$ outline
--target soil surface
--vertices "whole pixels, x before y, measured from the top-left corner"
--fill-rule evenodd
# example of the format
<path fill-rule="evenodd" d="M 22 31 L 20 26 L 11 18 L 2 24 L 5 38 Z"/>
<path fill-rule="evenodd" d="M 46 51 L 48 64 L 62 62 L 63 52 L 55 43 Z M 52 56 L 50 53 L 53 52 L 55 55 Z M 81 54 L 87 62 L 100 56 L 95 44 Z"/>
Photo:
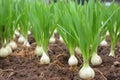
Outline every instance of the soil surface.
<path fill-rule="evenodd" d="M 36 45 L 33 38 L 31 37 L 29 40 L 30 44 L 31 42 L 31 47 L 29 48 L 27 48 L 22 45 L 17 43 L 18 44 L 18 48 L 17 49 L 13 51 L 13 54 L 6 58 L 0 58 L 0 80 L 81 80 L 79 77 L 78 73 L 80 69 L 82 66 L 82 59 L 81 55 L 76 54 L 77 59 L 78 57 L 79 63 L 77 66 L 72 67 L 68 66 L 68 64 L 69 52 L 64 44 L 57 40 L 54 44 L 49 44 L 48 52 L 51 60 L 51 63 L 48 65 L 41 65 L 39 61 L 40 59 L 40 57 L 39 57 L 34 54 L 34 50 Z M 91 65 L 94 70 L 96 74 L 94 79 L 92 80 L 120 80 L 120 43 L 118 43 L 117 47 L 116 45 L 116 49 L 115 53 L 116 57 L 115 58 L 108 56 L 110 50 L 110 46 L 105 46 L 107 47 L 101 46 L 98 47 L 98 52 L 101 57 L 103 61 L 103 62 L 100 66 L 96 66 L 96 67 Z M 109 38 L 107 41 L 110 43 Z"/>

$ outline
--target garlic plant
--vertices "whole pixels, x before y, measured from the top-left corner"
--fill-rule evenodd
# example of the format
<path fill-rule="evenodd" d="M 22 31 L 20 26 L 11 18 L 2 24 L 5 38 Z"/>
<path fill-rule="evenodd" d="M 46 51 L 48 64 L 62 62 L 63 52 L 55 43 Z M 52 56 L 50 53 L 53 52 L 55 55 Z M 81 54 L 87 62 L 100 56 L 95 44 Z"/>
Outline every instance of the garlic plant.
<path fill-rule="evenodd" d="M 58 11 L 56 11 L 59 17 L 57 25 L 58 25 L 58 33 L 60 34 L 64 41 L 69 51 L 70 55 L 70 57 L 68 61 L 69 66 L 76 66 L 78 63 L 78 61 L 74 53 L 74 50 L 76 46 L 76 41 L 74 37 L 72 37 L 76 35 L 74 34 L 75 32 L 71 30 L 74 29 L 72 22 L 72 20 L 70 14 L 68 14 L 69 12 L 68 7 L 71 7 L 71 4 L 66 3 L 68 2 L 63 1 L 61 2 L 56 3 L 56 10 Z"/>
<path fill-rule="evenodd" d="M 13 0 L 8 0 L 7 2 L 3 0 L 0 0 L 0 39 L 2 47 L 0 50 L 0 57 L 6 57 L 11 54 L 13 49 L 16 49 L 17 45 L 16 44 L 13 40 L 14 29 L 14 25 L 16 16 L 14 15 L 16 15 L 15 12 L 15 5 L 14 7 L 15 4 Z M 11 44 L 13 45 L 8 45 Z M 14 42 L 14 46 L 13 44 Z"/>
<path fill-rule="evenodd" d="M 115 15 L 114 13 L 115 13 L 115 10 L 111 9 L 111 7 L 107 6 L 107 9 L 106 6 L 104 4 L 100 3 L 101 8 L 99 8 L 100 10 L 99 11 L 101 11 L 101 14 L 100 17 L 101 17 L 100 21 L 104 21 L 102 25 L 100 25 L 100 28 L 98 24 L 98 31 L 100 29 L 100 32 L 97 33 L 100 35 L 99 38 L 98 38 L 99 40 L 98 40 L 99 42 L 98 43 L 97 46 L 98 46 L 98 44 L 100 44 L 100 46 L 108 46 L 107 42 L 106 42 L 105 38 L 106 38 L 106 33 L 107 33 L 107 24 L 110 24 L 108 23 L 112 19 L 113 15 Z M 101 57 L 97 54 L 97 49 L 93 53 L 91 58 L 91 63 L 92 63 L 92 65 L 97 66 L 97 65 L 100 65 L 102 63 L 102 60 Z M 111 15 L 110 15 L 106 17 L 106 14 L 107 12 L 111 11 Z M 98 14 L 97 16 L 99 16 Z M 101 10 L 102 9 L 102 11 Z M 94 29 L 93 29 L 94 30 Z M 94 32 L 94 31 L 93 31 Z"/>
<path fill-rule="evenodd" d="M 111 46 L 109 56 L 111 56 L 115 57 L 115 50 L 117 43 L 120 39 L 120 14 L 119 16 L 120 11 L 120 7 L 117 5 L 113 3 L 113 4 L 110 5 L 111 8 L 112 6 L 113 11 L 115 8 L 116 12 L 115 15 L 114 15 L 107 26 L 108 26 L 108 30 L 111 42 Z M 107 12 L 108 16 L 111 15 L 110 12 L 111 11 Z"/>
<path fill-rule="evenodd" d="M 92 65 L 97 66 L 102 64 L 102 59 L 97 53 L 97 51 L 96 51 L 92 54 L 91 61 Z"/>
<path fill-rule="evenodd" d="M 27 38 L 28 38 L 28 32 L 30 29 L 30 23 L 28 13 L 29 15 L 28 7 L 29 9 L 30 3 L 33 1 L 29 0 L 18 0 L 17 2 L 16 0 L 17 7 L 17 11 L 16 12 L 18 16 L 16 23 L 16 27 L 19 23 L 20 31 L 21 34 L 19 35 L 18 42 L 23 44 L 24 46 L 29 47 L 30 47 L 30 45 Z M 21 5 L 22 5 L 22 6 L 21 7 Z"/>
<path fill-rule="evenodd" d="M 48 51 L 46 50 L 48 50 L 48 46 L 49 40 L 52 35 L 55 28 L 54 23 L 54 19 L 53 21 L 54 17 L 53 16 L 54 8 L 53 4 L 48 5 L 43 3 L 43 2 L 36 0 L 32 2 L 30 8 L 30 13 L 29 11 L 30 15 L 29 13 L 31 23 L 33 28 L 32 30 L 35 40 L 37 44 L 35 51 L 35 53 L 39 56 L 41 56 L 40 63 L 43 64 L 48 64 L 50 63 L 50 59 L 48 55 Z"/>
<path fill-rule="evenodd" d="M 104 17 L 104 10 L 101 11 L 101 9 L 105 9 L 101 7 L 103 7 L 98 0 L 95 3 L 94 0 L 89 0 L 88 4 L 86 3 L 83 5 L 77 5 L 73 2 L 69 1 L 68 4 L 63 4 L 60 6 L 65 6 L 57 13 L 61 13 L 59 15 L 61 22 L 57 24 L 59 24 L 61 28 L 64 32 L 67 32 L 64 34 L 63 32 L 62 35 L 67 37 L 64 38 L 63 36 L 64 42 L 66 38 L 68 38 L 70 37 L 66 36 L 67 35 L 71 36 L 70 41 L 69 39 L 68 39 L 65 41 L 69 40 L 66 44 L 71 45 L 68 43 L 72 43 L 70 50 L 71 50 L 73 46 L 74 48 L 77 46 L 74 46 L 74 41 L 71 40 L 74 39 L 78 42 L 78 46 L 79 46 L 82 53 L 83 59 L 83 65 L 80 71 L 79 72 L 79 76 L 83 79 L 87 80 L 92 79 L 94 78 L 95 74 L 94 70 L 89 66 L 89 61 L 92 56 L 98 56 L 95 52 L 100 43 L 104 38 L 105 37 L 104 34 L 105 34 L 107 29 L 106 29 L 105 25 L 106 25 L 113 15 L 115 13 L 112 13 L 110 17 L 109 16 L 103 24 L 103 26 L 101 23 Z M 91 61 L 95 61 L 96 58 L 93 58 L 95 59 Z M 99 61 L 101 64 L 101 61 L 100 60 L 96 60 Z M 65 8 L 65 13 L 63 9 Z M 59 9 L 61 9 L 60 7 Z M 73 50 L 74 52 L 74 49 Z"/>

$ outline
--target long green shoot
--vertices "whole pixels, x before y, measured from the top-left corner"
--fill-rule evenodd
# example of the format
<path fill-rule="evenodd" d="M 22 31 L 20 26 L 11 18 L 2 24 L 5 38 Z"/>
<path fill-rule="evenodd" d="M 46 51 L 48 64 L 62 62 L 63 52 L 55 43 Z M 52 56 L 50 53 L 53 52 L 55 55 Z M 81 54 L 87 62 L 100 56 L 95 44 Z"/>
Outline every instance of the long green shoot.
<path fill-rule="evenodd" d="M 37 46 L 42 47 L 43 50 L 42 55 L 43 56 L 45 52 L 45 55 L 49 55 L 47 53 L 49 40 L 52 35 L 55 28 L 54 24 L 53 15 L 53 8 L 54 8 L 52 4 L 50 5 L 44 4 L 43 2 L 36 0 L 34 1 L 36 2 L 32 2 L 34 3 L 30 5 L 32 5 L 30 8 L 30 15 L 29 13 L 31 23 L 33 28 L 32 31 L 36 41 L 37 45 Z"/>
<path fill-rule="evenodd" d="M 119 16 L 120 11 L 120 7 L 116 4 L 112 3 L 114 4 L 111 4 L 110 8 L 111 6 L 114 11 L 115 8 L 116 12 L 115 15 L 114 15 L 107 26 L 108 26 L 109 36 L 111 41 L 111 45 L 110 52 L 109 56 L 111 56 L 115 57 L 115 49 L 119 40 L 120 40 L 120 14 Z M 111 16 L 110 11 L 106 13 L 108 17 L 110 14 Z"/>

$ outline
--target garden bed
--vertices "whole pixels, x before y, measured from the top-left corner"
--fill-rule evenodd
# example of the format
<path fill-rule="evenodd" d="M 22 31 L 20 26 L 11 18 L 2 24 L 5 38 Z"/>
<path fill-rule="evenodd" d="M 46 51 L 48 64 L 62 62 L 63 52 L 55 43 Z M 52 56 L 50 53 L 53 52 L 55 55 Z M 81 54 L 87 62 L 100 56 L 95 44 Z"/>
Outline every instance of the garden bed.
<path fill-rule="evenodd" d="M 81 55 L 76 55 L 79 61 L 78 65 L 73 67 L 69 67 L 68 62 L 69 57 L 69 53 L 64 44 L 59 41 L 57 41 L 53 44 L 49 44 L 49 48 L 48 50 L 51 61 L 52 62 L 48 65 L 41 65 L 39 62 L 40 57 L 39 57 L 34 54 L 34 50 L 36 45 L 35 42 L 29 39 L 31 44 L 31 47 L 29 48 L 27 48 L 23 46 L 22 45 L 17 43 L 18 45 L 18 49 L 14 51 L 14 53 L 10 56 L 6 58 L 0 58 L 0 80 L 81 80 L 78 74 L 79 71 L 82 66 L 82 59 Z M 93 67 L 93 70 L 94 68 L 96 74 L 94 80 L 120 80 L 120 43 L 118 43 L 118 45 L 116 49 L 116 56 L 115 58 L 108 56 L 110 47 L 109 46 L 105 47 L 99 46 L 98 50 L 99 54 L 103 60 L 103 63 L 99 66 Z"/>

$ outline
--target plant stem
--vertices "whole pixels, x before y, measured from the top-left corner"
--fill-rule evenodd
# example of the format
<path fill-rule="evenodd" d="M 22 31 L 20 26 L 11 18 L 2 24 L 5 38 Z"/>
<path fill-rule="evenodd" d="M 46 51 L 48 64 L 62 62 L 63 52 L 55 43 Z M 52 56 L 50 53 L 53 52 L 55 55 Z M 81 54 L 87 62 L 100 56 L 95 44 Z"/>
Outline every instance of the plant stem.
<path fill-rule="evenodd" d="M 89 59 L 84 57 L 83 58 L 83 66 L 87 67 L 88 65 L 89 67 Z"/>
<path fill-rule="evenodd" d="M 111 44 L 111 47 L 109 56 L 111 56 L 115 57 L 115 50 L 116 44 L 114 39 Z"/>

